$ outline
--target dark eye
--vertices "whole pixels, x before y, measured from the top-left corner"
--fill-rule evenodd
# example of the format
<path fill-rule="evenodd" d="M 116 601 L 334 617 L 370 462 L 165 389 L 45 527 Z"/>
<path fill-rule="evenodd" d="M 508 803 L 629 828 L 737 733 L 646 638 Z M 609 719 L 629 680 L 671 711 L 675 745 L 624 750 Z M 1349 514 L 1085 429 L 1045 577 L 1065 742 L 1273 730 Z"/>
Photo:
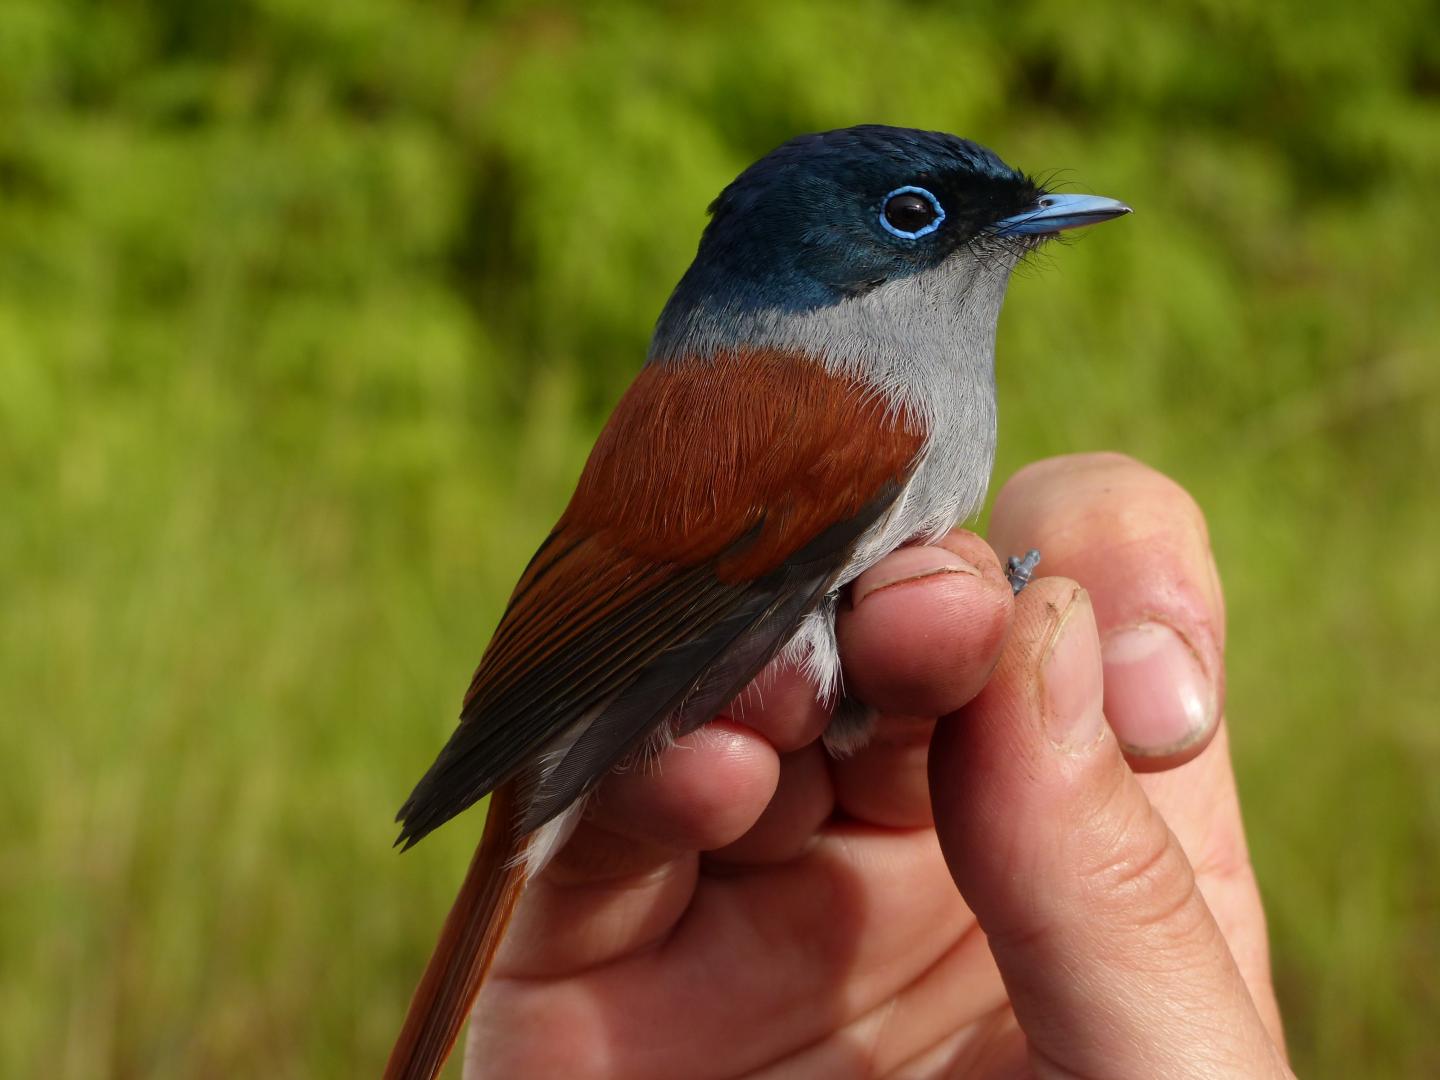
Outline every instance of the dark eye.
<path fill-rule="evenodd" d="M 912 239 L 929 234 L 939 227 L 946 215 L 937 198 L 925 188 L 906 186 L 891 191 L 885 198 L 880 219 L 882 227 L 892 234 L 905 239 Z"/>

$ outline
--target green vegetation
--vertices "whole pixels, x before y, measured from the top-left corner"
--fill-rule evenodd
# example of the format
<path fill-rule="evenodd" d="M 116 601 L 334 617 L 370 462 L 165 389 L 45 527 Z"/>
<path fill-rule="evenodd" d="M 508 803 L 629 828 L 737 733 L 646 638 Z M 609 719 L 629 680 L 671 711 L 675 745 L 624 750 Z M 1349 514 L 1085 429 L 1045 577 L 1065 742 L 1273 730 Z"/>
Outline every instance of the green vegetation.
<path fill-rule="evenodd" d="M 1231 605 L 1229 714 L 1297 1067 L 1310 1078 L 1440 1074 L 1440 660 L 1440 356 L 1440 21 L 1422 0 L 1355 6 L 1196 0 L 1171 5 L 726 3 L 720 5 L 260 0 L 211 5 L 175 0 L 6 0 L 0 15 L 0 715 L 7 761 L 0 793 L 0 1075 L 19 1077 L 357 1076 L 376 1072 L 481 822 L 471 814 L 400 860 L 389 817 L 444 736 L 510 584 L 562 505 L 601 419 L 641 359 L 652 319 L 693 251 L 708 200 L 739 168 L 792 133 L 869 120 L 940 128 L 975 136 L 1020 166 L 1132 202 L 1137 215 L 1040 258 L 1015 283 L 1000 330 L 1001 476 L 1038 455 L 1105 447 L 1133 452 L 1183 480 L 1208 511 Z"/>

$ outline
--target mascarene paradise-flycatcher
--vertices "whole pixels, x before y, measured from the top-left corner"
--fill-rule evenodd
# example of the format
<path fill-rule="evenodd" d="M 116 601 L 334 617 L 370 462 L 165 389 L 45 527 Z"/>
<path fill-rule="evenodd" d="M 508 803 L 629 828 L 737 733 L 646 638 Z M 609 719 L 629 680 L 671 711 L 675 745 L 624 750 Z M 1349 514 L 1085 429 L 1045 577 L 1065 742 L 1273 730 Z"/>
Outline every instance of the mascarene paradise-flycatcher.
<path fill-rule="evenodd" d="M 745 170 L 714 202 L 696 257 L 662 310 L 644 366 L 602 430 L 566 511 L 523 573 L 465 697 L 458 727 L 398 814 L 406 848 L 486 795 L 491 796 L 484 834 L 388 1062 L 386 1080 L 428 1080 L 439 1073 L 487 972 L 523 887 L 563 845 L 594 787 L 614 766 L 710 721 L 772 661 L 797 664 L 834 708 L 825 743 L 841 753 L 865 741 L 872 711 L 844 693 L 834 627 L 840 589 L 885 555 L 907 542 L 934 540 L 979 509 L 989 481 L 996 441 L 994 342 L 999 311 L 1013 267 L 1048 236 L 1130 212 L 1113 198 L 1052 193 L 975 142 L 942 133 L 868 125 L 793 138 Z"/>

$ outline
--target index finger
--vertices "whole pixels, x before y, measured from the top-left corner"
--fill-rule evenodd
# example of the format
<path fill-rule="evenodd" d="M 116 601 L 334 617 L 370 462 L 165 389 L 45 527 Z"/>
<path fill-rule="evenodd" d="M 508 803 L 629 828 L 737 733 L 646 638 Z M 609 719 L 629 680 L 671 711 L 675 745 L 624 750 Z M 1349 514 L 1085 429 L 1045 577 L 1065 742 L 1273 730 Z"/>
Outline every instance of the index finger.
<path fill-rule="evenodd" d="M 1223 698 L 1224 607 L 1203 515 L 1189 493 L 1164 475 L 1122 454 L 1082 454 L 1049 459 L 1025 467 L 1007 482 L 997 498 L 991 522 L 991 540 L 1002 553 L 1038 548 L 1044 557 L 1039 572 L 1073 578 L 1090 592 L 1103 645 L 1106 717 L 1133 768 L 1146 771 L 1171 768 L 1198 755 L 1215 735 Z"/>

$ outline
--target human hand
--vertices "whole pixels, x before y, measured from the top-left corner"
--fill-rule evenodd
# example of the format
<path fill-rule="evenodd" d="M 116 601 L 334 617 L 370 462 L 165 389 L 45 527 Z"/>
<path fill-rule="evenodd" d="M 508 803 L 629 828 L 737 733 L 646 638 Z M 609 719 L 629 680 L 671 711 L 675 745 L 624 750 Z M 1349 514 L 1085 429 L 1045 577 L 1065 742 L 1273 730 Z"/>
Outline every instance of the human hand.
<path fill-rule="evenodd" d="M 974 534 L 956 530 L 937 547 L 900 550 L 858 580 L 838 628 L 849 688 L 886 713 L 871 744 L 850 759 L 829 760 L 817 741 L 827 717 L 799 677 L 783 673 L 665 753 L 655 767 L 609 777 L 570 844 L 529 888 L 472 1018 L 467 1076 L 698 1077 L 1287 1075 L 1269 972 L 1264 920 L 1248 862 L 1220 713 L 1223 606 L 1199 511 L 1176 485 L 1129 459 L 1105 455 L 1054 459 L 1021 471 L 998 497 L 991 529 L 1001 552 L 1040 547 L 1044 574 L 1013 602 L 995 554 Z"/>

